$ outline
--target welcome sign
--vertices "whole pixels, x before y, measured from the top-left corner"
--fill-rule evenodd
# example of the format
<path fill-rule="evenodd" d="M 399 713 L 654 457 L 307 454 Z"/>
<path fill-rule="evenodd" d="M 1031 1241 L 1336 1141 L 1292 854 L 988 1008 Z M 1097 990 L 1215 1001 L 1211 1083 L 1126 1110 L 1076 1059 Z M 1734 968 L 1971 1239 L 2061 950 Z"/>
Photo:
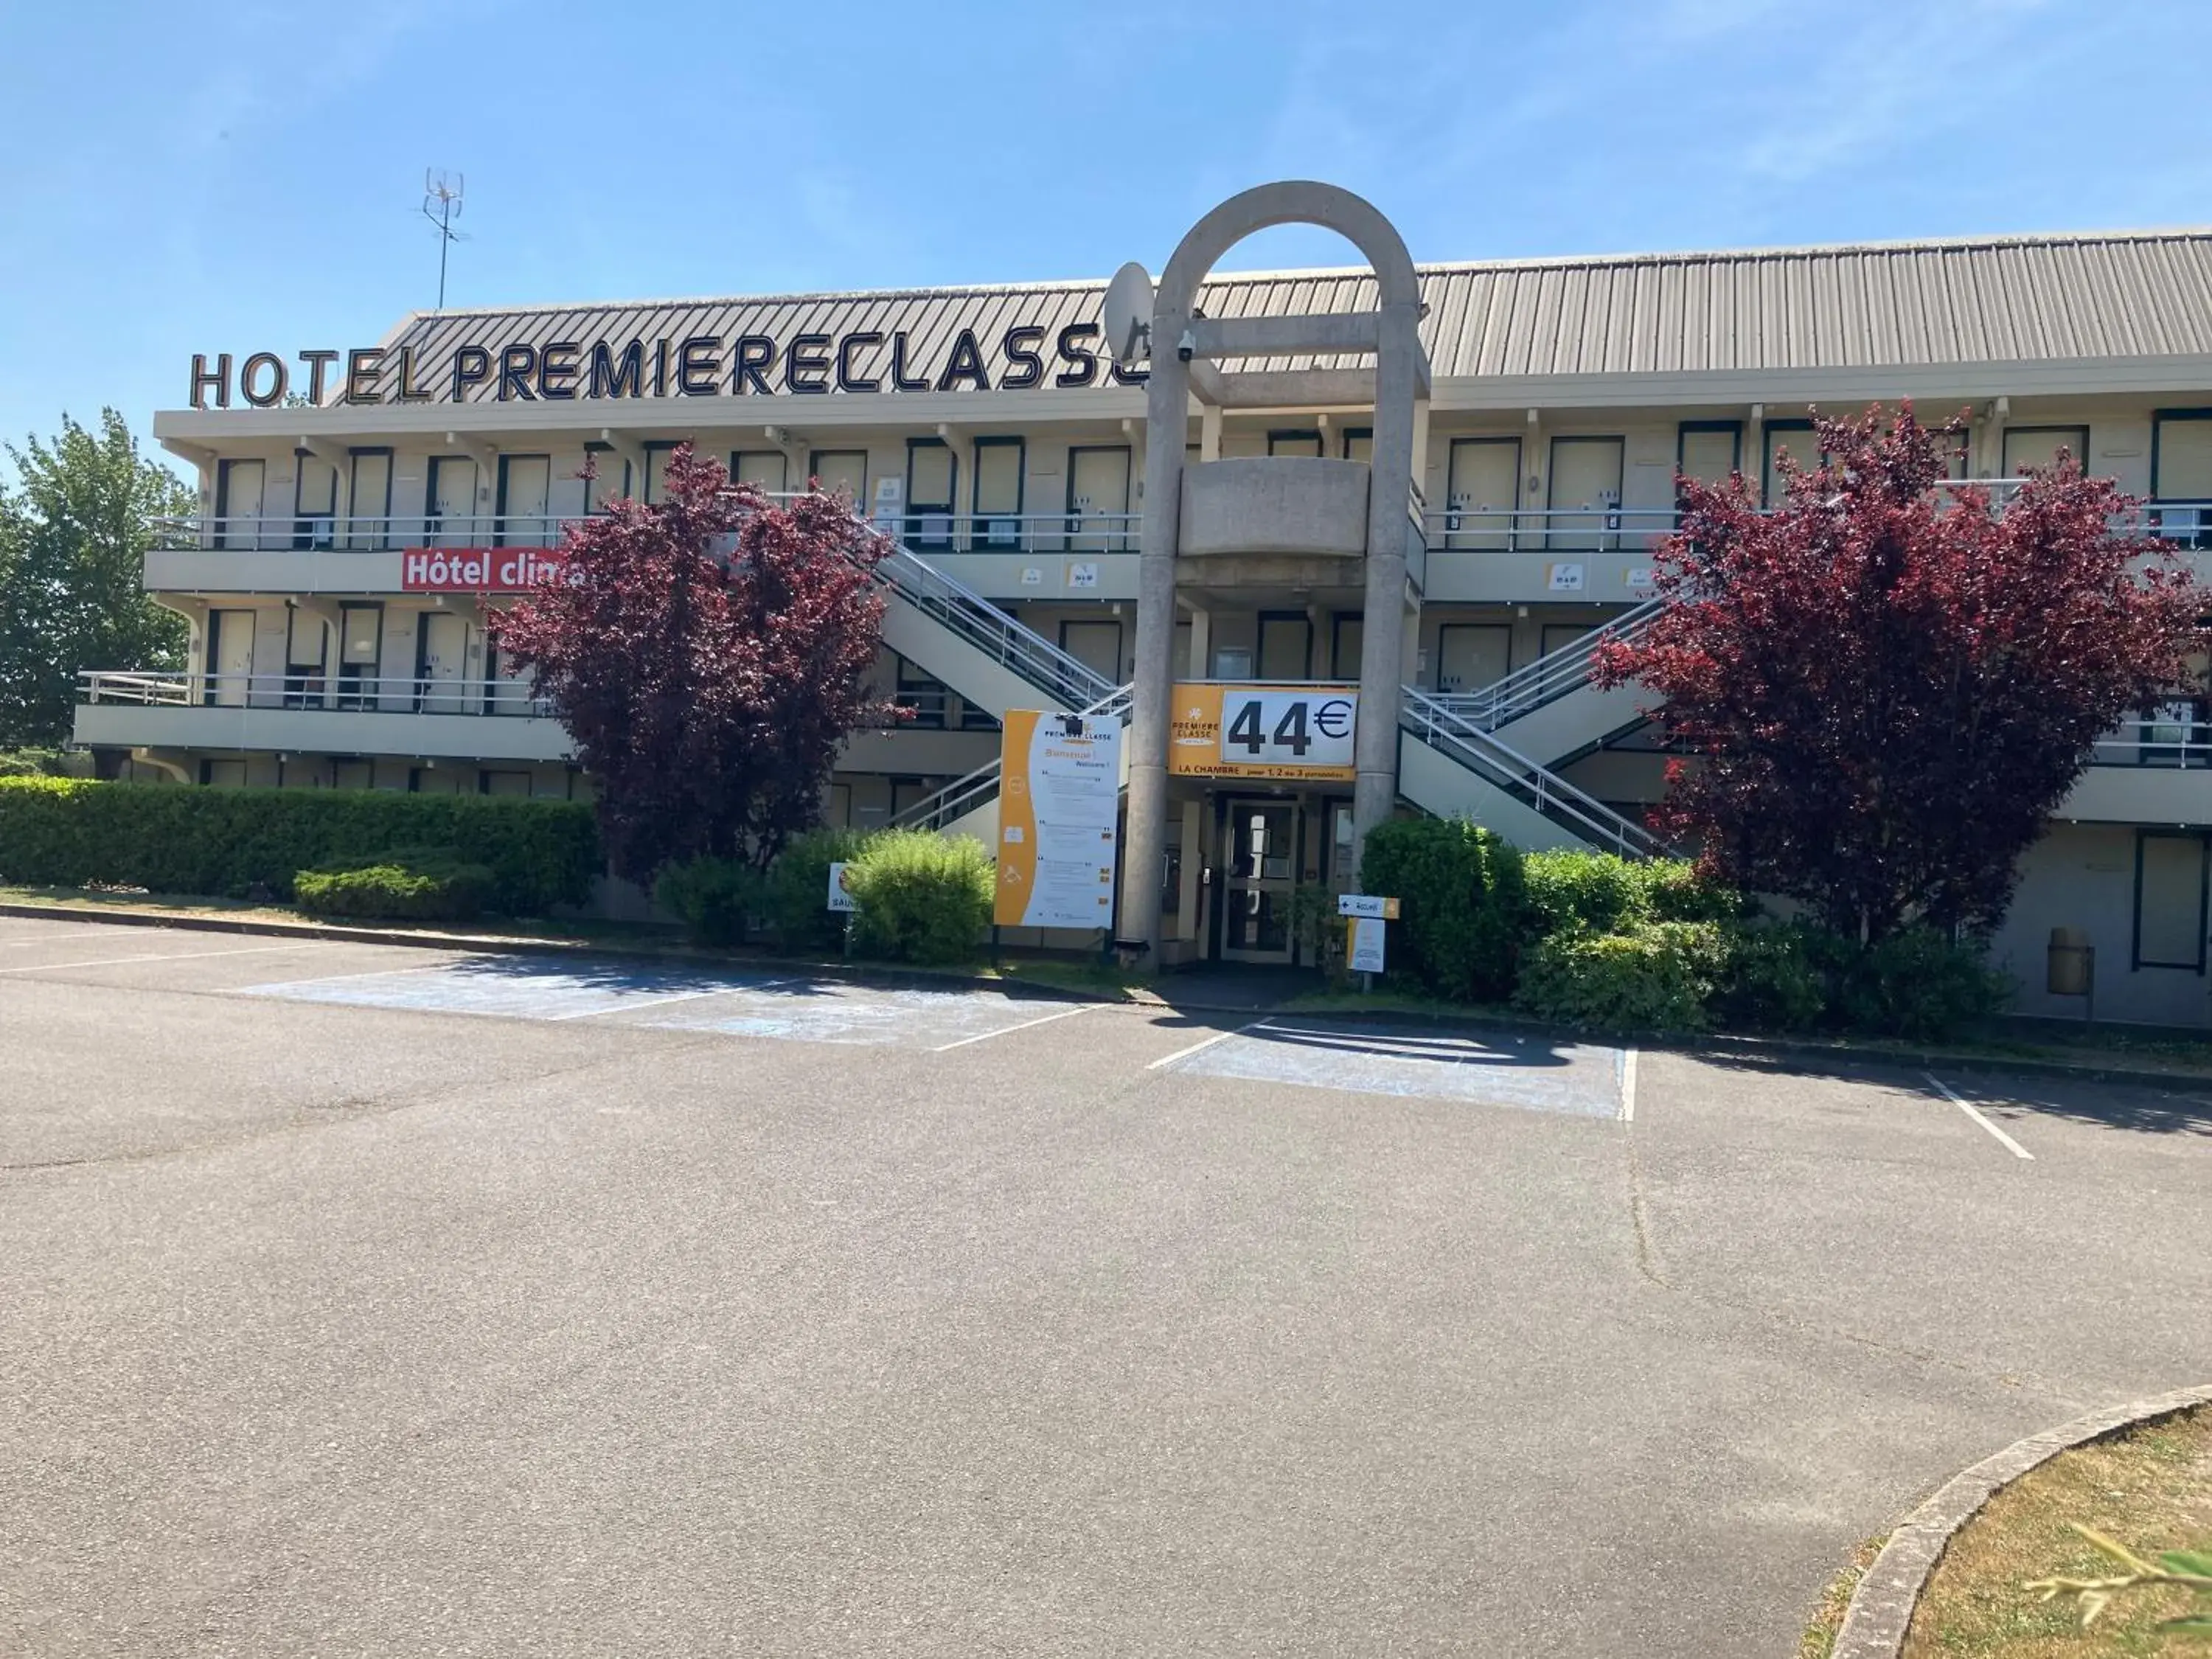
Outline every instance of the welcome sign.
<path fill-rule="evenodd" d="M 1002 369 L 995 382 L 975 330 L 963 327 L 938 359 L 926 357 L 903 330 L 771 335 L 700 333 L 674 338 L 462 344 L 435 355 L 410 346 L 302 350 L 295 355 L 306 401 L 319 406 L 335 388 L 340 404 L 609 401 L 646 398 L 905 393 L 1143 385 L 1147 374 L 1122 368 L 1093 346 L 1102 332 L 1097 323 L 1071 323 L 1053 332 L 1042 325 L 1017 325 L 1002 331 L 997 343 Z M 194 354 L 188 385 L 191 409 L 230 408 L 234 392 L 249 407 L 282 405 L 295 385 L 292 364 L 281 354 L 264 350 L 246 356 L 234 369 L 232 353 Z"/>

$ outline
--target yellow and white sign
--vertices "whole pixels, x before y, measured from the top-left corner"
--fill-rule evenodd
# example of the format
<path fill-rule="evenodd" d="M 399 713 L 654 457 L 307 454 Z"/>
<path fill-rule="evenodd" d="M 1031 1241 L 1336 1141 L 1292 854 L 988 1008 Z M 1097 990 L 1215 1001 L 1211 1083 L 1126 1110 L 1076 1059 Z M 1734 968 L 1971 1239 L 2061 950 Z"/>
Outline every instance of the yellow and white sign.
<path fill-rule="evenodd" d="M 1355 775 L 1353 744 L 1357 726 L 1358 692 L 1343 686 L 1284 684 L 1251 685 L 1186 682 L 1174 685 L 1169 770 L 1176 775 L 1285 781 L 1351 781 Z"/>
<path fill-rule="evenodd" d="M 1093 720 L 1054 712 L 1010 710 L 1004 714 L 995 919 L 997 925 L 1110 929 L 1113 926 L 1114 876 L 1119 811 L 1121 726 L 1118 719 Z"/>

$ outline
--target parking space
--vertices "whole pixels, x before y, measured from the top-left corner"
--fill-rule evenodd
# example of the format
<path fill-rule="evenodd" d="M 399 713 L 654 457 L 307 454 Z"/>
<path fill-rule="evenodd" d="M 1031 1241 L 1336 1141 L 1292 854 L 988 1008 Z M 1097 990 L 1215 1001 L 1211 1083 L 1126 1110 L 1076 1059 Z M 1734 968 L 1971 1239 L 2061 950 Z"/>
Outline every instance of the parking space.
<path fill-rule="evenodd" d="M 242 994 L 289 1001 L 558 1022 L 590 1019 L 656 1029 L 819 1043 L 939 1050 L 973 1044 L 1042 1021 L 1080 1013 L 1085 1005 L 1020 998 L 991 989 L 872 987 L 808 975 L 707 971 L 626 964 L 574 964 L 531 957 L 499 957 L 436 961 L 406 968 L 267 982 L 244 988 Z"/>
<path fill-rule="evenodd" d="M 1154 1063 L 1154 1068 L 1194 1076 L 1237 1079 L 1273 1085 L 1418 1098 L 1609 1119 L 1627 1115 L 1627 1053 L 1620 1049 L 1525 1036 L 1488 1037 L 1416 1026 L 1332 1024 L 1273 1018 L 1200 1042 Z"/>

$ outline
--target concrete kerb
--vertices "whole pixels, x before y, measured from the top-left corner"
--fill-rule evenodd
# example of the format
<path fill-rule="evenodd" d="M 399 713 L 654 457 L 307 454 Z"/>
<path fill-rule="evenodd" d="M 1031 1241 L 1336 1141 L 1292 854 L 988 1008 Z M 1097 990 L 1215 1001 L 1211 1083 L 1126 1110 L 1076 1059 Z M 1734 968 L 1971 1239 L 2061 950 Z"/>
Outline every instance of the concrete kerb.
<path fill-rule="evenodd" d="M 2212 1383 L 2134 1401 L 2086 1416 L 2057 1428 L 2023 1439 L 1953 1477 L 1897 1528 L 1859 1583 L 1849 1604 L 1831 1659 L 1894 1659 L 1900 1654 L 1918 1599 L 1952 1537 L 2001 1489 L 2063 1451 L 2212 1401 Z"/>
<path fill-rule="evenodd" d="M 1978 1075 L 1996 1073 L 2162 1087 L 2193 1084 L 2212 1088 L 2212 1074 L 2168 1069 L 2082 1064 L 2068 1060 L 1971 1054 L 1903 1045 L 1859 1045 L 1715 1035 L 1695 1041 L 1576 1030 L 1505 1011 L 1328 1008 L 1310 1010 L 1173 994 L 1169 991 L 1133 988 L 1117 998 L 1131 1005 L 1208 1013 L 1273 1012 L 1319 1023 L 1428 1023 L 1447 1029 L 1483 1032 L 1504 1027 L 1559 1040 L 1621 1044 L 1697 1056 L 1822 1067 L 1858 1062 Z M 483 954 L 545 956 L 801 969 L 852 981 L 899 987 L 993 988 L 1039 1000 L 1114 1002 L 1106 988 L 1082 988 L 951 970 L 921 970 L 811 958 L 764 956 L 730 957 L 672 945 L 656 947 L 590 940 L 369 927 L 155 909 L 106 911 L 67 905 L 0 901 L 0 916 L 466 951 Z"/>

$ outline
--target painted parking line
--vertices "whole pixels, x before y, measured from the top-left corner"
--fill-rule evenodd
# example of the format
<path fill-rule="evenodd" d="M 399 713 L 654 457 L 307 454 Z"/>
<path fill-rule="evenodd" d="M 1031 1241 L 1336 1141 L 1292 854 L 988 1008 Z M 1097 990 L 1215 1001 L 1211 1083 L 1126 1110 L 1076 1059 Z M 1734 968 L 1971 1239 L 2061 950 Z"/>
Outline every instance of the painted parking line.
<path fill-rule="evenodd" d="M 70 939 L 84 939 L 85 933 L 82 928 L 64 932 L 0 939 L 0 948 L 9 948 Z"/>
<path fill-rule="evenodd" d="M 1931 1073 L 1925 1073 L 1926 1080 L 1945 1097 L 1996 1139 L 2021 1160 L 2033 1161 L 2034 1156 L 2002 1127 L 1966 1099 Z"/>
<path fill-rule="evenodd" d="M 1638 1049 L 1631 1046 L 1620 1050 L 1617 1073 L 1620 1100 L 1620 1116 L 1623 1122 L 1632 1122 L 1634 1119 L 1638 1077 Z"/>
<path fill-rule="evenodd" d="M 1253 1021 L 1245 1026 L 1219 1032 L 1193 1044 L 1149 1062 L 1146 1069 L 1164 1069 L 1221 1043 L 1266 1024 L 1266 1020 Z"/>
<path fill-rule="evenodd" d="M 932 1052 L 943 1053 L 1085 1013 L 1102 1005 L 1088 1004 L 1064 1009 L 1015 1024 L 961 1037 L 934 1048 Z"/>
<path fill-rule="evenodd" d="M 896 989 L 860 986 L 838 981 L 800 980 L 731 988 L 725 994 L 690 1001 L 684 1006 L 623 1017 L 619 1023 L 665 1029 L 854 1047 L 919 1048 L 939 1051 L 1038 1023 L 1035 1004 L 969 989 Z M 1046 1018 L 1065 1018 L 1072 1010 L 1057 1010 Z"/>
<path fill-rule="evenodd" d="M 298 951 L 319 948 L 320 941 L 305 941 L 295 944 L 173 953 L 158 952 L 61 963 L 46 963 L 0 967 L 0 975 L 71 970 L 80 969 L 144 963 L 197 960 L 214 957 Z"/>
<path fill-rule="evenodd" d="M 1617 1119 L 1622 1112 L 1619 1055 L 1613 1049 L 1522 1038 L 1490 1041 L 1471 1036 L 1389 1026 L 1347 1030 L 1270 1019 L 1211 1038 L 1157 1063 L 1182 1075 L 1237 1079 L 1279 1085 L 1494 1106 L 1594 1118 Z"/>

